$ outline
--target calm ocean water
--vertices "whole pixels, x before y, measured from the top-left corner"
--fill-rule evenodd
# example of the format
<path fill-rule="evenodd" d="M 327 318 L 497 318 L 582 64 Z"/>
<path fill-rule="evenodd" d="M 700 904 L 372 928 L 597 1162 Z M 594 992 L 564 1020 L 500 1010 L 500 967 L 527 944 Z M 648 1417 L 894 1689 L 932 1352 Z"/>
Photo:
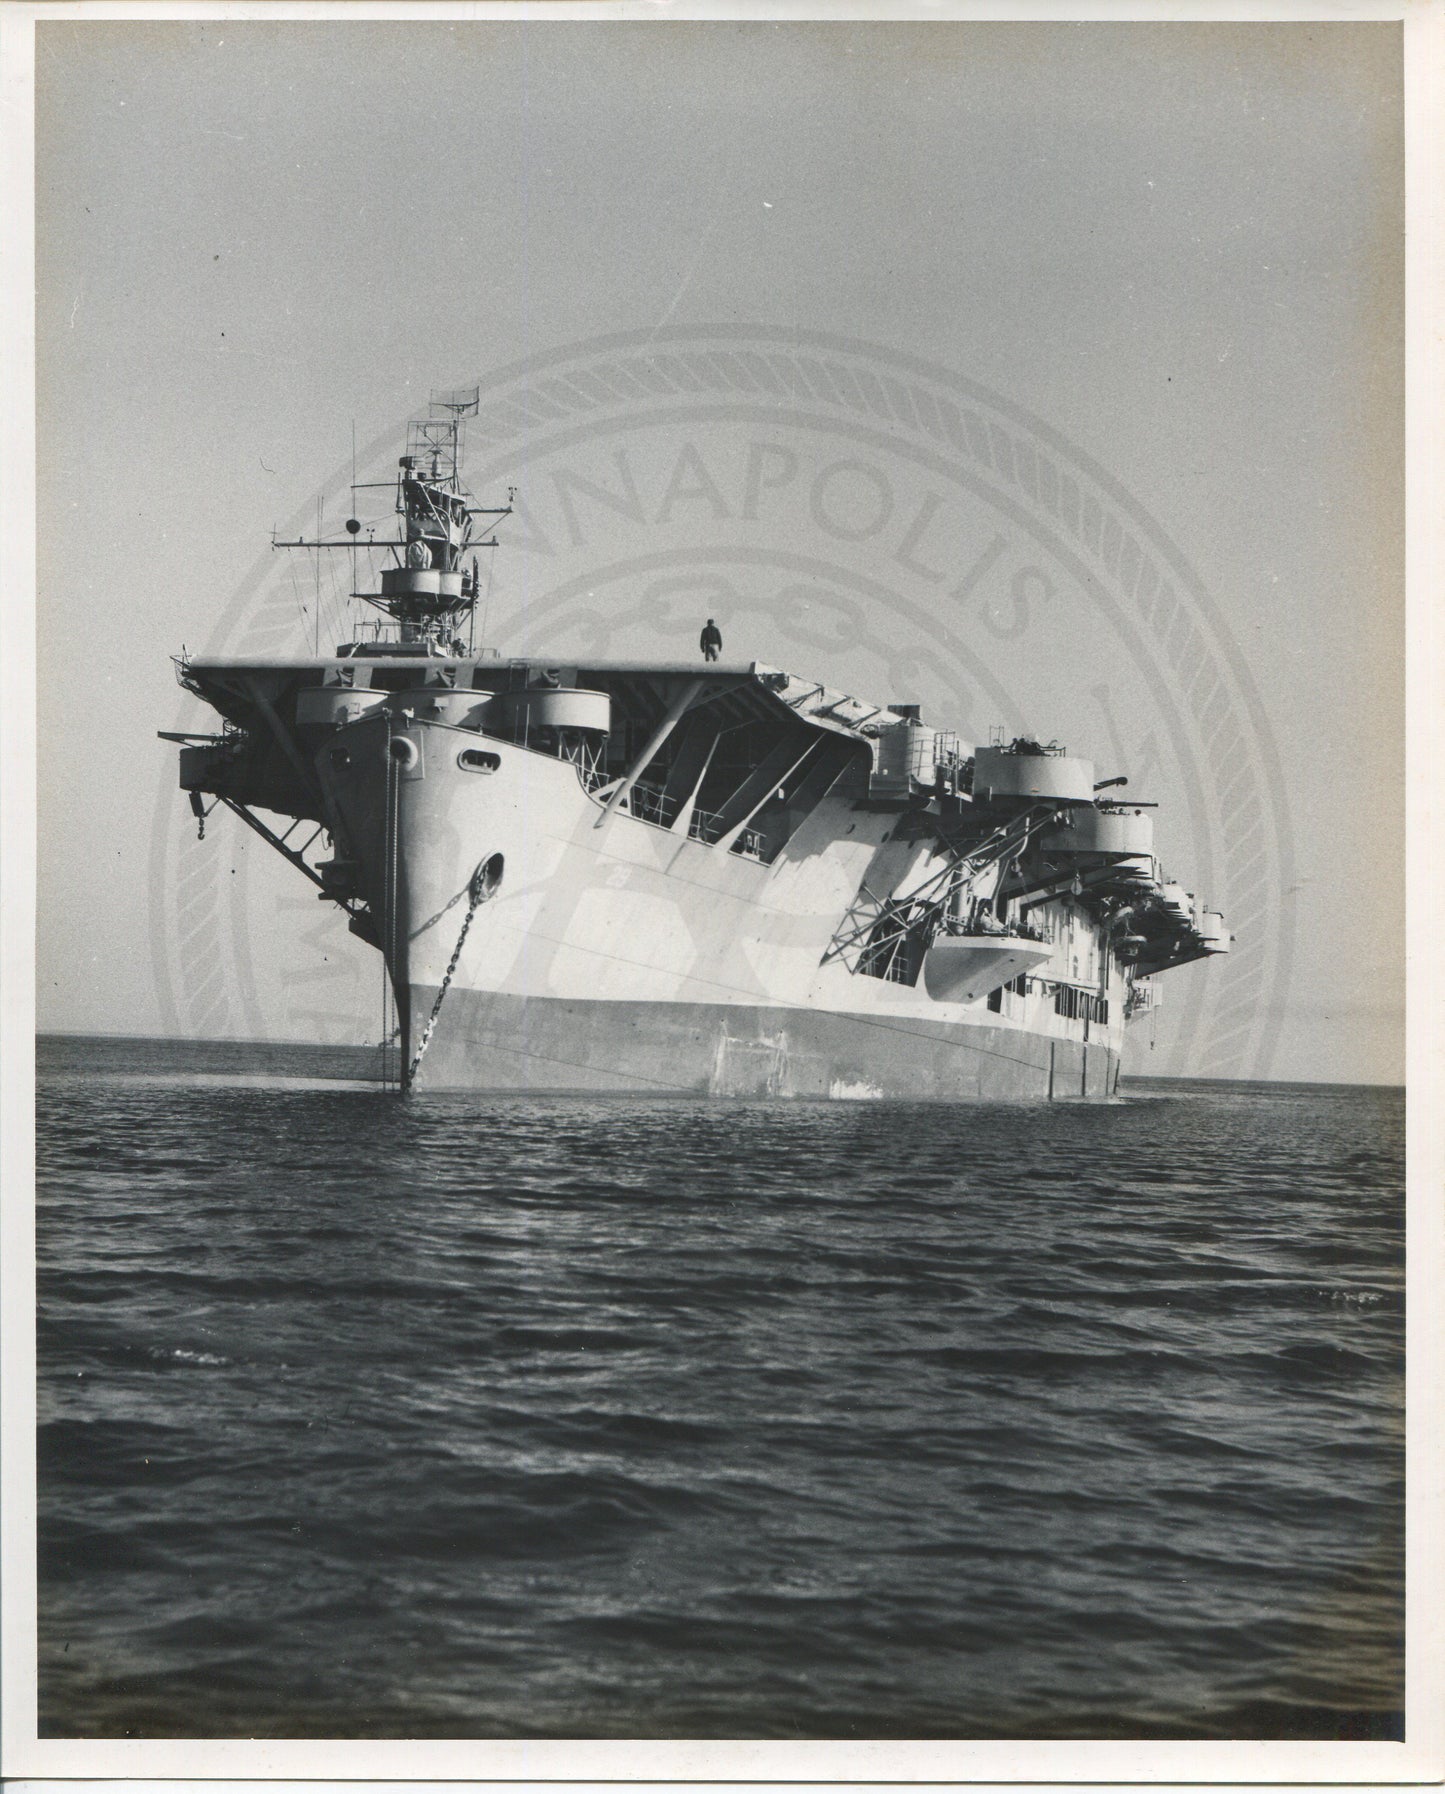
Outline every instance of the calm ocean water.
<path fill-rule="evenodd" d="M 41 1735 L 452 1737 L 1394 1737 L 1402 1734 L 1403 1094 L 1353 1087 L 1137 1084 L 1113 1106 L 774 1105 L 388 1096 L 362 1082 L 372 1058 L 353 1050 L 42 1040 L 39 1109 Z"/>

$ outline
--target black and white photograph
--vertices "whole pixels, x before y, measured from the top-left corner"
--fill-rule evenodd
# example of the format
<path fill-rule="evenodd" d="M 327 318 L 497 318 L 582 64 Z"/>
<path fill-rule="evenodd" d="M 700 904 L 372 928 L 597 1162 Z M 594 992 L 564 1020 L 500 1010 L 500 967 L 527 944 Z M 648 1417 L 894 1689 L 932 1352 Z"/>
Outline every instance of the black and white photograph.
<path fill-rule="evenodd" d="M 1064 1781 L 1105 1763 L 1119 1779 L 1230 1779 L 1309 1762 L 1309 1780 L 1412 1780 L 1440 1758 L 1438 1663 L 1406 1558 L 1408 1269 L 1411 1478 L 1427 1475 L 1439 1186 L 1407 1248 L 1406 1081 L 1415 1154 L 1439 1134 L 1406 1021 L 1406 949 L 1407 683 L 1441 671 L 1406 532 L 1413 74 L 1440 8 L 1012 16 L 956 6 L 869 14 L 632 6 L 52 6 L 0 20 L 6 139 L 35 224 L 5 226 L 17 479 L 6 502 L 7 1774 L 459 1774 Z"/>

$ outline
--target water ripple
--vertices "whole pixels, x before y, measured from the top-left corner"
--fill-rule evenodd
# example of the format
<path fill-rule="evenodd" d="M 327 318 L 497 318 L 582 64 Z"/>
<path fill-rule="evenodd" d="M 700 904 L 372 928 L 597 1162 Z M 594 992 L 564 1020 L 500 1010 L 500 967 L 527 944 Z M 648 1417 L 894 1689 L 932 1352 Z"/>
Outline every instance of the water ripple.
<path fill-rule="evenodd" d="M 48 1735 L 855 1737 L 1294 1737 L 1395 1735 L 1402 1698 L 1403 1099 L 1393 1091 L 1160 1085 L 1109 1109 L 387 1098 L 357 1054 L 42 1042 L 39 1217 L 41 1707 Z"/>

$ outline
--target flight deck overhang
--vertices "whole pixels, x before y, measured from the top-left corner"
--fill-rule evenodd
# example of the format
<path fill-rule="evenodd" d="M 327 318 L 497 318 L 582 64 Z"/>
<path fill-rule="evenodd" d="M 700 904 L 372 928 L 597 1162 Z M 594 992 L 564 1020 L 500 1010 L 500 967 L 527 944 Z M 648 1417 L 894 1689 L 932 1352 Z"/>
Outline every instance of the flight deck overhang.
<path fill-rule="evenodd" d="M 456 658 L 390 653 L 367 653 L 318 658 L 196 658 L 177 662 L 180 682 L 234 723 L 246 727 L 261 705 L 312 687 L 339 686 L 401 692 L 430 687 L 502 693 L 523 690 L 533 684 L 605 691 L 615 699 L 621 715 L 665 715 L 681 690 L 697 685 L 690 707 L 724 700 L 736 720 L 794 717 L 806 725 L 831 734 L 863 740 L 897 718 L 881 706 L 754 661 L 711 662 L 549 658 Z"/>

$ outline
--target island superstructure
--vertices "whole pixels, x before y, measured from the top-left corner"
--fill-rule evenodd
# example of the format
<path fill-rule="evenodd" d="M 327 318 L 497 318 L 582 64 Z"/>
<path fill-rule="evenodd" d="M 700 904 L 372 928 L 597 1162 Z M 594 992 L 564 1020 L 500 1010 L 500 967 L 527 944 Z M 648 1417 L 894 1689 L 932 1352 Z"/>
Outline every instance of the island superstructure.
<path fill-rule="evenodd" d="M 220 714 L 219 733 L 180 736 L 180 779 L 198 815 L 221 802 L 291 861 L 384 958 L 395 1001 L 403 1087 L 954 1100 L 1100 1098 L 1115 1093 L 1125 1024 L 1148 1007 L 1158 974 L 1230 948 L 1223 917 L 1161 874 L 1148 807 L 1122 801 L 1123 777 L 1096 779 L 1093 763 L 1049 742 L 1023 737 L 975 745 L 906 704 L 873 703 L 753 660 L 611 660 L 477 652 L 478 520 L 507 513 L 477 506 L 461 480 L 462 419 L 477 403 L 473 394 L 445 397 L 411 427 L 395 481 L 395 534 L 285 545 L 364 550 L 378 589 L 360 593 L 379 618 L 332 654 L 281 660 L 179 658 L 180 682 Z"/>

